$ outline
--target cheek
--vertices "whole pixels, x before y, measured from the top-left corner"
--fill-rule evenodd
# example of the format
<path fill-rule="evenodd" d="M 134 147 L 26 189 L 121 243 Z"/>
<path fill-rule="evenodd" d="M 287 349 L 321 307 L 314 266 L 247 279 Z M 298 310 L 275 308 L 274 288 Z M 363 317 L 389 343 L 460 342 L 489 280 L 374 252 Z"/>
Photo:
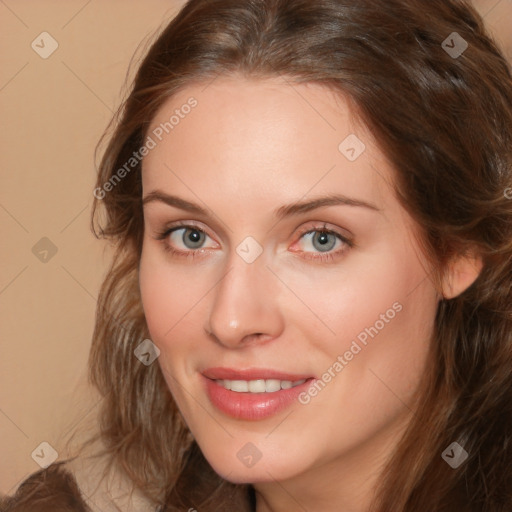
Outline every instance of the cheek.
<path fill-rule="evenodd" d="M 346 294 L 332 293 L 332 300 L 337 296 L 338 305 L 329 306 L 328 320 L 336 335 L 326 336 L 311 328 L 306 321 L 300 327 L 310 341 L 308 360 L 313 361 L 319 377 L 325 384 L 319 385 L 319 390 L 305 407 L 312 431 L 326 431 L 326 451 L 335 449 L 344 450 L 347 445 L 371 438 L 381 431 L 386 431 L 407 412 L 414 409 L 412 399 L 421 378 L 427 358 L 437 302 L 430 282 L 426 279 L 411 293 L 410 279 L 414 275 L 418 277 L 417 269 L 406 269 L 402 267 L 395 280 L 388 274 L 380 275 L 380 281 L 365 279 L 365 285 L 370 282 L 379 287 L 378 293 L 370 293 L 359 280 L 357 286 L 347 284 Z"/>
<path fill-rule="evenodd" d="M 189 333 L 193 307 L 198 301 L 198 291 L 191 286 L 187 286 L 187 282 L 195 282 L 178 271 L 172 269 L 168 262 L 163 261 L 160 255 L 143 250 L 139 271 L 139 284 L 144 313 L 151 341 L 159 348 L 161 354 L 158 360 L 163 375 L 171 392 L 182 409 L 184 401 L 180 391 L 181 387 L 178 383 L 183 381 L 183 372 L 189 373 L 184 364 L 172 364 L 178 361 L 187 361 L 186 352 L 191 348 L 189 343 L 180 343 L 175 341 L 187 339 L 183 334 Z"/>
<path fill-rule="evenodd" d="M 338 279 L 316 281 L 319 286 L 308 293 L 308 304 L 323 321 L 313 323 L 294 313 L 295 322 L 310 341 L 311 357 L 317 370 L 330 382 L 329 388 L 343 396 L 349 402 L 356 396 L 359 404 L 374 404 L 379 407 L 390 399 L 400 404 L 394 393 L 402 399 L 407 400 L 415 390 L 422 374 L 430 345 L 438 300 L 435 290 L 421 261 L 417 257 L 415 252 L 396 245 L 401 249 L 381 251 L 373 257 L 360 258 L 354 266 L 346 269 Z M 332 378 L 324 373 L 330 370 L 337 378 Z"/>
<path fill-rule="evenodd" d="M 165 255 L 160 255 L 157 250 L 143 248 L 139 272 L 139 281 L 141 297 L 145 316 L 149 331 L 156 345 L 165 345 L 168 340 L 186 325 L 191 314 L 206 290 L 202 281 L 185 268 L 173 266 L 165 261 Z"/>
<path fill-rule="evenodd" d="M 283 279 L 303 302 L 299 303 L 293 294 L 284 292 L 280 297 L 280 304 L 293 325 L 300 325 L 300 330 L 323 351 L 332 354 L 349 349 L 352 340 L 357 339 L 363 346 L 376 336 L 390 330 L 389 326 L 403 324 L 404 317 L 410 316 L 412 321 L 427 318 L 432 314 L 427 304 L 421 304 L 421 300 L 432 302 L 428 285 L 413 292 L 415 287 L 425 282 L 426 272 L 414 253 L 403 247 L 395 247 L 390 243 L 377 246 L 370 252 L 354 253 L 328 272 L 324 269 L 313 269 L 303 273 L 284 267 L 278 270 Z M 422 307 L 416 308 L 418 301 Z"/>
<path fill-rule="evenodd" d="M 158 265 L 152 265 L 148 258 L 143 256 L 140 266 L 139 273 L 139 279 L 141 298 L 147 325 L 153 341 L 158 344 L 172 325 L 173 316 L 168 313 L 176 310 L 173 307 L 176 299 L 173 290 L 174 287 L 166 274 L 162 274 Z"/>
<path fill-rule="evenodd" d="M 409 403 L 423 373 L 431 346 L 438 300 L 433 286 L 430 280 L 426 279 L 413 290 L 405 288 L 400 301 L 403 307 L 402 311 L 386 326 L 378 336 L 372 350 L 369 355 L 367 366 L 372 370 L 375 377 L 382 383 L 382 387 L 389 386 L 388 393 L 395 393 L 402 402 Z"/>

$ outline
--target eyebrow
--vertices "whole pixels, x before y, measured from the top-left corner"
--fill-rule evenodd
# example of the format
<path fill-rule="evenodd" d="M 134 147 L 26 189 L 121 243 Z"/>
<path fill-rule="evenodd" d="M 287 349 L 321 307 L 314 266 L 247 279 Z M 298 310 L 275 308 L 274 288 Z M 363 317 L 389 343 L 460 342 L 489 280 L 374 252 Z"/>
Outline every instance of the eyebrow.
<path fill-rule="evenodd" d="M 373 204 L 363 200 L 349 197 L 340 194 L 325 196 L 302 202 L 298 202 L 282 206 L 273 211 L 273 215 L 279 219 L 308 212 L 323 207 L 345 205 L 343 206 L 362 207 L 378 212 L 382 212 L 382 210 Z M 155 190 L 148 193 L 143 199 L 142 204 L 145 205 L 152 202 L 160 202 L 199 215 L 208 216 L 208 211 L 196 204 L 175 196 L 167 194 L 159 190 Z"/>

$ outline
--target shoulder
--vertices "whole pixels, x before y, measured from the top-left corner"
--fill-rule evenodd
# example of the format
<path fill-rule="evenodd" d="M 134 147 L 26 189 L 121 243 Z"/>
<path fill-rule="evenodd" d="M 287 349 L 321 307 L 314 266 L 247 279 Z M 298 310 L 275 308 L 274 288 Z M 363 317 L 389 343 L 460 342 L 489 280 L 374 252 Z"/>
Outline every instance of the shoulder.
<path fill-rule="evenodd" d="M 66 460 L 51 465 L 28 476 L 18 487 L 14 495 L 10 497 L 0 498 L 0 511 L 6 512 L 91 512 L 90 508 L 86 505 L 73 475 L 66 467 Z"/>
<path fill-rule="evenodd" d="M 91 512 L 99 510 L 103 512 L 155 512 L 158 508 L 130 485 L 130 482 L 118 475 L 106 475 L 105 470 L 105 460 L 86 457 L 73 457 L 53 464 L 47 468 L 30 474 L 18 487 L 14 495 L 6 497 L 0 497 L 0 512 Z"/>

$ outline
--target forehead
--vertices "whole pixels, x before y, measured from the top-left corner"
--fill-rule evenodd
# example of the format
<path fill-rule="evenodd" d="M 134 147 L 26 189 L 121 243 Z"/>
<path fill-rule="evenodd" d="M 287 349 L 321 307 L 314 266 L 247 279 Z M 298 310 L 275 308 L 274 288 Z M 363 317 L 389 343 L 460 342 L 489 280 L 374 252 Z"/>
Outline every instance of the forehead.
<path fill-rule="evenodd" d="M 146 191 L 157 188 L 173 193 L 181 192 L 192 200 L 191 189 L 199 195 L 242 203 L 249 200 L 259 201 L 262 207 L 295 201 L 308 194 L 317 195 L 335 191 L 376 203 L 382 208 L 390 198 L 391 169 L 370 133 L 356 116 L 343 96 L 319 84 L 296 84 L 281 78 L 259 80 L 217 77 L 211 84 L 198 84 L 185 88 L 164 103 L 155 116 L 146 134 L 154 140 L 155 146 L 143 159 L 143 186 Z"/>

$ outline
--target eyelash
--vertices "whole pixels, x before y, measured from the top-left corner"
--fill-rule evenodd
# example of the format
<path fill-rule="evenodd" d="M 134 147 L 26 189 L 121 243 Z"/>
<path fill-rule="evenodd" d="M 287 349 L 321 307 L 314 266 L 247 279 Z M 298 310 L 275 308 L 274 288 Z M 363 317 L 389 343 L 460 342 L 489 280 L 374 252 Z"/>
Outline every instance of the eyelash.
<path fill-rule="evenodd" d="M 306 259 L 324 262 L 330 262 L 335 260 L 355 245 L 353 241 L 347 238 L 335 230 L 328 229 L 325 224 L 321 227 L 316 226 L 305 228 L 298 233 L 299 240 L 304 236 L 311 233 L 320 232 L 334 235 L 346 246 L 334 252 L 318 253 L 313 253 L 318 256 L 312 256 L 310 252 L 304 251 L 293 251 L 303 253 Z M 209 236 L 206 232 L 198 226 L 189 222 L 185 222 L 175 224 L 171 227 L 156 234 L 156 239 L 162 242 L 164 250 L 174 256 L 183 257 L 191 260 L 204 254 L 204 249 L 193 249 L 186 251 L 177 250 L 167 243 L 167 239 L 171 233 L 179 229 L 188 228 L 199 231 Z"/>

